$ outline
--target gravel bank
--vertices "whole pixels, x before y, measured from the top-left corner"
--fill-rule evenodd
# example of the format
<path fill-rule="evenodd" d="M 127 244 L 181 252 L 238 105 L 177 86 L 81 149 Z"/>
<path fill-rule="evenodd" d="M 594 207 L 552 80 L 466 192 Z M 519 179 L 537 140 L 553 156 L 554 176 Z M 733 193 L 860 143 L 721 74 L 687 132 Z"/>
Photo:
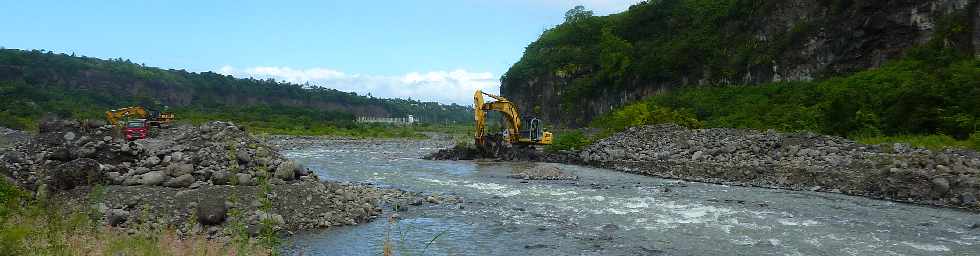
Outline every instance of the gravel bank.
<path fill-rule="evenodd" d="M 898 144 L 868 146 L 839 137 L 810 134 L 766 132 L 742 129 L 702 129 L 692 130 L 674 125 L 656 125 L 632 128 L 597 142 L 580 152 L 580 159 L 592 165 L 659 177 L 728 184 L 831 192 L 944 207 L 964 208 L 974 211 L 980 211 L 977 199 L 980 195 L 980 156 L 974 151 L 947 150 L 940 152 Z"/>
<path fill-rule="evenodd" d="M 278 151 L 281 146 L 299 147 L 312 146 L 308 143 L 280 144 L 272 145 L 247 133 L 244 128 L 229 122 L 212 122 L 199 126 L 184 126 L 155 130 L 152 138 L 130 142 L 119 139 L 112 127 L 95 125 L 69 120 L 51 120 L 40 124 L 39 134 L 31 138 L 21 138 L 21 133 L 5 132 L 18 138 L 13 144 L 0 149 L 0 176 L 42 197 L 50 197 L 71 207 L 98 213 L 98 218 L 106 224 L 136 232 L 142 227 L 170 227 L 182 232 L 206 233 L 211 237 L 226 238 L 239 223 L 254 235 L 264 220 L 271 220 L 274 230 L 289 232 L 363 223 L 377 217 L 384 207 L 390 208 L 427 203 L 453 202 L 458 199 L 437 197 L 391 189 L 379 189 L 374 186 L 321 181 L 314 172 L 282 156 Z M 285 139 L 280 141 L 307 141 L 303 139 Z"/>

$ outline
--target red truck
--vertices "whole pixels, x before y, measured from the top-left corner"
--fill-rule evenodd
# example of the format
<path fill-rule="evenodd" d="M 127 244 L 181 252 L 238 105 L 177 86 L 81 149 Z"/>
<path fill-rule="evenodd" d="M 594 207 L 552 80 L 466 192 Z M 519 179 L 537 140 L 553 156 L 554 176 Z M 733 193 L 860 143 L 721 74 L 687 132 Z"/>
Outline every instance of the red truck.
<path fill-rule="evenodd" d="M 124 131 L 125 136 L 128 141 L 130 141 L 147 138 L 149 133 L 149 126 L 146 119 L 134 119 L 127 122 Z"/>

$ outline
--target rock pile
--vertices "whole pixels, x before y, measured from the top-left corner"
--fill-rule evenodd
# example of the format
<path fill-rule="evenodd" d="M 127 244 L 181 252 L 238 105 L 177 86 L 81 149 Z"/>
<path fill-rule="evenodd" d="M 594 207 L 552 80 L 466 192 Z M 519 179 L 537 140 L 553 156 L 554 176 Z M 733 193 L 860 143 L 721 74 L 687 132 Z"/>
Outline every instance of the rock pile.
<path fill-rule="evenodd" d="M 641 127 L 635 127 L 595 143 L 580 152 L 579 158 L 594 165 L 654 176 L 718 183 L 730 183 L 757 186 L 834 192 L 949 207 L 958 207 L 980 210 L 977 200 L 980 195 L 980 157 L 976 152 L 951 150 L 937 152 L 901 144 L 869 146 L 838 137 L 801 133 L 762 132 L 742 129 L 704 129 L 692 130 L 674 125 L 656 125 Z"/>
<path fill-rule="evenodd" d="M 229 122 L 211 122 L 197 127 L 187 126 L 155 130 L 156 134 L 151 138 L 129 142 L 122 140 L 110 126 L 94 126 L 72 120 L 53 120 L 40 123 L 38 135 L 28 143 L 20 143 L 5 151 L 0 152 L 0 161 L 7 171 L 24 186 L 34 190 L 43 183 L 57 189 L 71 189 L 76 186 L 94 184 L 160 186 L 179 188 L 195 188 L 204 185 L 255 185 L 260 178 L 267 178 L 272 184 L 281 184 L 303 180 L 317 180 L 316 176 L 302 166 L 284 158 L 276 151 L 245 132 L 243 128 Z"/>
<path fill-rule="evenodd" d="M 578 180 L 577 176 L 569 174 L 561 170 L 558 165 L 545 163 L 539 163 L 529 168 L 516 168 L 509 177 L 518 179 L 531 180 Z"/>
<path fill-rule="evenodd" d="M 244 129 L 229 122 L 212 122 L 199 126 L 183 126 L 158 130 L 151 138 L 129 142 L 120 139 L 111 126 L 66 120 L 51 120 L 40 124 L 39 134 L 0 151 L 0 177 L 71 207 L 81 206 L 100 213 L 104 223 L 136 232 L 142 227 L 173 227 L 182 232 L 205 233 L 214 237 L 226 237 L 235 232 L 235 227 L 246 227 L 253 236 L 260 229 L 261 223 L 272 223 L 275 230 L 293 231 L 363 223 L 380 215 L 382 205 L 417 205 L 423 202 L 454 202 L 454 199 L 388 189 L 384 190 L 369 186 L 320 181 L 316 175 L 299 164 L 283 157 L 276 148 L 246 133 Z"/>

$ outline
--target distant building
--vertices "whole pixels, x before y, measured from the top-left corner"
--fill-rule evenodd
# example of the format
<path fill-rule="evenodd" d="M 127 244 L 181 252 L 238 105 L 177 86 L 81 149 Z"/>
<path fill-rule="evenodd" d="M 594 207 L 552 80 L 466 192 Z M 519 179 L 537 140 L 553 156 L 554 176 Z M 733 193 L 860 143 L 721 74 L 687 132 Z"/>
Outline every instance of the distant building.
<path fill-rule="evenodd" d="M 365 116 L 357 117 L 356 122 L 359 123 L 375 123 L 398 124 L 404 125 L 409 124 L 413 124 L 420 121 L 412 115 L 407 115 L 409 116 L 403 118 L 383 117 L 367 117 Z"/>

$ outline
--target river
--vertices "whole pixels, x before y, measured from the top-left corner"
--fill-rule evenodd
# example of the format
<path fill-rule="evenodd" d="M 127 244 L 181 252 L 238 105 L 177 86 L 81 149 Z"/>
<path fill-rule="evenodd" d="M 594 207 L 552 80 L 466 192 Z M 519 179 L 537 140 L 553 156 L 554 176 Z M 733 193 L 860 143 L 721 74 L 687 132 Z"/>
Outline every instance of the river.
<path fill-rule="evenodd" d="M 422 141 L 356 141 L 343 143 L 330 143 L 285 151 L 286 155 L 316 171 L 322 179 L 371 184 L 419 192 L 456 195 L 465 198 L 462 204 L 426 204 L 398 212 L 399 219 L 394 225 L 382 218 L 366 224 L 296 234 L 287 238 L 286 253 L 310 255 L 380 255 L 386 232 L 389 228 L 395 251 L 400 255 L 980 255 L 980 215 L 957 210 L 932 208 L 828 193 L 791 191 L 719 185 L 661 179 L 581 166 L 561 165 L 562 170 L 580 177 L 578 181 L 524 181 L 507 177 L 514 169 L 531 168 L 535 163 L 468 161 L 432 161 L 418 159 L 421 155 L 435 150 L 433 144 Z"/>

